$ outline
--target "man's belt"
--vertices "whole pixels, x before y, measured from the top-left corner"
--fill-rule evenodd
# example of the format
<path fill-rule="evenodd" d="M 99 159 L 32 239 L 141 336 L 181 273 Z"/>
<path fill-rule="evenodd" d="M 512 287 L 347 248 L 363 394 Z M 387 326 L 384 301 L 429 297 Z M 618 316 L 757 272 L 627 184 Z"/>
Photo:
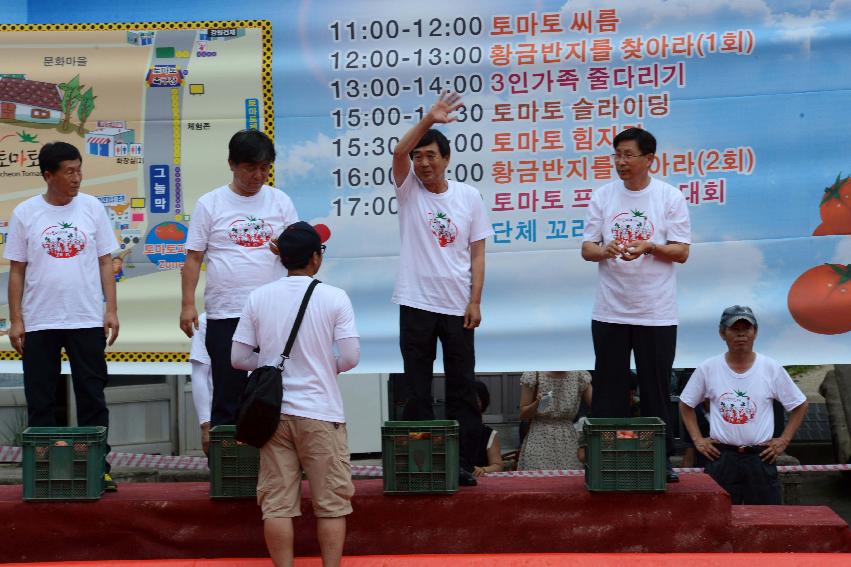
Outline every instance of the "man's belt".
<path fill-rule="evenodd" d="M 714 446 L 721 451 L 735 452 L 745 454 L 761 454 L 767 447 L 758 445 L 742 446 L 738 446 L 719 443 L 715 443 Z"/>

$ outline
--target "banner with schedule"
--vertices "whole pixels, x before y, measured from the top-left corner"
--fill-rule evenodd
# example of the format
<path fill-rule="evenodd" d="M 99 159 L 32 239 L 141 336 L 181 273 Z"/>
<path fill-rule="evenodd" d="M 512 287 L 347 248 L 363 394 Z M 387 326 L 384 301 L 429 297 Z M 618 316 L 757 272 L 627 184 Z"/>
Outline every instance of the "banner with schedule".
<path fill-rule="evenodd" d="M 640 126 L 655 134 L 659 145 L 652 174 L 679 189 L 689 204 L 693 233 L 690 259 L 678 269 L 679 333 L 676 366 L 690 367 L 725 348 L 716 331 L 722 308 L 735 303 L 753 306 L 760 323 L 757 349 L 786 363 L 813 364 L 851 361 L 851 165 L 846 148 L 846 109 L 851 101 L 850 3 L 839 1 L 793 3 L 764 0 L 729 2 L 528 1 L 432 2 L 426 6 L 387 1 L 275 2 L 263 0 L 228 9 L 192 1 L 177 7 L 158 1 L 135 7 L 82 6 L 73 13 L 25 10 L 28 21 L 7 23 L 96 22 L 106 13 L 117 21 L 183 21 L 203 6 L 204 20 L 267 20 L 271 23 L 272 84 L 276 148 L 275 184 L 292 197 L 301 218 L 328 228 L 328 251 L 320 278 L 349 292 L 363 341 L 360 372 L 399 372 L 398 309 L 390 301 L 399 255 L 398 207 L 390 179 L 392 149 L 445 89 L 461 93 L 464 105 L 444 129 L 453 152 L 447 176 L 478 188 L 484 200 L 496 235 L 488 241 L 482 327 L 477 332 L 477 370 L 486 372 L 593 368 L 590 315 L 596 287 L 596 266 L 579 257 L 586 209 L 594 189 L 614 179 L 611 139 L 625 127 Z M 122 310 L 150 294 L 174 306 L 171 318 L 143 321 L 146 336 L 175 337 L 180 289 L 156 285 L 119 295 Z M 191 217 L 192 197 L 216 186 L 208 176 L 199 179 L 181 170 L 184 212 Z M 115 348 L 122 351 L 187 350 L 187 341 L 177 338 L 167 344 L 120 338 Z M 241 97 L 245 112 L 232 120 L 232 130 L 249 126 L 249 100 L 261 95 Z M 224 147 L 205 158 L 220 172 L 226 155 Z M 195 96 L 186 80 L 182 99 Z M 127 316 L 121 329 L 136 324 Z"/>

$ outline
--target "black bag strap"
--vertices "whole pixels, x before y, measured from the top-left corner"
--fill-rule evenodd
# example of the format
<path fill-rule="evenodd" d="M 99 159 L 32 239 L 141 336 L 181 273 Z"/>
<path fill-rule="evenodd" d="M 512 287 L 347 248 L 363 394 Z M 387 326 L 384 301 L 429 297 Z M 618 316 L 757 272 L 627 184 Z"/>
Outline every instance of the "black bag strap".
<path fill-rule="evenodd" d="M 320 282 L 319 280 L 313 279 L 309 285 L 305 293 L 288 339 L 283 352 L 281 355 L 281 361 L 278 367 L 283 372 L 284 363 L 288 359 L 298 331 L 302 321 L 310 298 L 315 288 Z"/>

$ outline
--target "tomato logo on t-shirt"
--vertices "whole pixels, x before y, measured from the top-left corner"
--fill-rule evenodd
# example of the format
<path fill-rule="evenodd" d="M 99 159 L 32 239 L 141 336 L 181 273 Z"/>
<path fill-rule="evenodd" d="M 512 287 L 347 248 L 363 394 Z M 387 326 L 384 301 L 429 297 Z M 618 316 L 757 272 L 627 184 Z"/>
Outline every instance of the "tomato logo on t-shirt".
<path fill-rule="evenodd" d="M 271 240 L 273 230 L 270 224 L 266 222 L 261 218 L 256 218 L 249 216 L 246 218 L 240 218 L 233 221 L 229 226 L 229 236 L 232 241 L 237 244 L 244 247 L 253 248 L 264 246 Z"/>
<path fill-rule="evenodd" d="M 756 416 L 756 406 L 746 392 L 735 390 L 732 392 L 725 393 L 719 398 L 719 403 L 721 415 L 724 421 L 733 424 L 746 424 Z"/>
<path fill-rule="evenodd" d="M 628 212 L 622 212 L 616 215 L 612 220 L 611 231 L 612 239 L 622 245 L 634 240 L 650 240 L 654 233 L 654 225 L 643 212 L 636 209 Z"/>
<path fill-rule="evenodd" d="M 76 256 L 85 249 L 87 241 L 85 233 L 79 230 L 68 222 L 59 222 L 58 226 L 54 225 L 47 228 L 42 232 L 42 246 L 50 256 L 57 258 L 71 258 Z"/>
<path fill-rule="evenodd" d="M 444 212 L 438 212 L 435 216 L 432 212 L 428 212 L 428 220 L 431 231 L 438 241 L 440 247 L 445 247 L 454 243 L 458 234 L 458 228 Z"/>

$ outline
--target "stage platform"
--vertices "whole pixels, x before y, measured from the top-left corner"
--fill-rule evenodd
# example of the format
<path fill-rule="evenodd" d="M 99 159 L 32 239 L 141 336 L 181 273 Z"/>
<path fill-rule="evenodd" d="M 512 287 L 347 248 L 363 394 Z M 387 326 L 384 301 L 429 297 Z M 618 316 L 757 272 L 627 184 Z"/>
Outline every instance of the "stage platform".
<path fill-rule="evenodd" d="M 344 556 L 343 563 L 346 567 L 489 567 L 499 566 L 522 567 L 624 567 L 680 567 L 685 564 L 700 565 L 723 565 L 727 567 L 848 567 L 848 557 L 842 554 L 790 554 L 786 553 L 742 554 L 664 554 L 637 553 L 633 554 L 528 554 L 470 555 Z M 180 559 L 174 560 L 135 560 L 98 562 L 96 567 L 274 567 L 270 559 Z M 51 562 L 38 564 L 28 563 L 4 564 L 13 567 L 94 567 L 90 562 Z M 295 567 L 322 567 L 321 559 L 317 557 L 295 557 Z"/>
<path fill-rule="evenodd" d="M 827 507 L 795 506 L 731 507 L 728 495 L 704 474 L 686 474 L 665 493 L 588 493 L 581 477 L 539 478 L 488 478 L 453 495 L 383 496 L 381 480 L 355 481 L 356 490 L 344 553 L 348 556 L 426 554 L 562 553 L 569 552 L 617 553 L 778 552 L 851 552 L 851 531 L 846 523 Z M 266 556 L 259 510 L 252 499 L 210 501 L 207 483 L 124 483 L 117 493 L 105 495 L 100 501 L 30 503 L 21 501 L 21 486 L 0 486 L 0 517 L 5 528 L 0 543 L 0 558 L 5 562 L 252 557 Z M 318 555 L 312 511 L 304 501 L 302 517 L 296 520 L 296 555 Z"/>

